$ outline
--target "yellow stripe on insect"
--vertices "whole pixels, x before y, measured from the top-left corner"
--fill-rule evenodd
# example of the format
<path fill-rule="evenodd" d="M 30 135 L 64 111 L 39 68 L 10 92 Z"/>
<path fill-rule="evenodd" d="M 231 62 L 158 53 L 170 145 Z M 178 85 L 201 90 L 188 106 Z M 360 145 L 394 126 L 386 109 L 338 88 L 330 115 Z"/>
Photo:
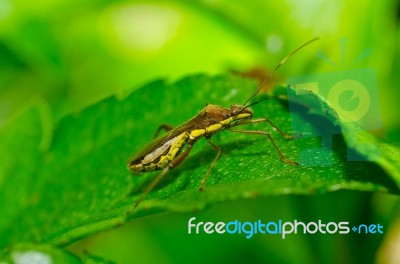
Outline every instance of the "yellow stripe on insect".
<path fill-rule="evenodd" d="M 222 124 L 218 123 L 216 124 L 211 125 L 207 127 L 206 126 L 206 131 L 209 132 L 214 132 L 220 130 L 222 128 Z"/>
<path fill-rule="evenodd" d="M 225 126 L 229 124 L 233 121 L 232 117 L 228 117 L 230 118 L 225 119 L 220 122 L 221 125 Z"/>
<path fill-rule="evenodd" d="M 186 142 L 187 138 L 189 137 L 187 133 L 182 133 L 182 134 L 178 136 L 176 141 L 173 143 L 168 152 L 165 156 L 161 156 L 160 160 L 157 165 L 159 168 L 163 168 L 167 166 L 169 162 L 173 160 L 181 149 L 182 145 Z"/>
<path fill-rule="evenodd" d="M 238 120 L 247 118 L 251 116 L 251 114 L 247 113 L 243 113 L 239 114 L 235 116 L 233 116 L 233 120 Z"/>
<path fill-rule="evenodd" d="M 204 129 L 195 129 L 197 130 L 193 130 L 190 132 L 190 136 L 194 138 L 200 137 L 201 136 L 205 134 L 206 130 Z"/>
<path fill-rule="evenodd" d="M 166 156 L 169 161 L 173 160 L 175 157 L 180 148 L 178 147 L 176 147 L 172 149 L 168 152 L 167 156 Z"/>
<path fill-rule="evenodd" d="M 167 156 L 163 155 L 164 156 L 161 156 L 159 161 L 158 161 L 156 165 L 157 165 L 158 168 L 163 168 L 167 166 L 170 161 L 170 160 Z M 169 154 L 170 153 L 166 154 L 169 155 Z"/>

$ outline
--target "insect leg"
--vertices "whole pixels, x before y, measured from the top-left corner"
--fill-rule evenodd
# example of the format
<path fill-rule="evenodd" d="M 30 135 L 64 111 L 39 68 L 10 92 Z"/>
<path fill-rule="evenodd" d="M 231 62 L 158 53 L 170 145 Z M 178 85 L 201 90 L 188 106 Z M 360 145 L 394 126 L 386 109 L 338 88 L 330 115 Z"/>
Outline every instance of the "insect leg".
<path fill-rule="evenodd" d="M 280 133 L 284 138 L 288 139 L 292 139 L 295 137 L 292 135 L 290 135 L 284 132 L 280 129 L 268 119 L 266 118 L 257 118 L 259 119 L 247 120 L 246 121 L 236 124 L 235 126 L 245 125 L 255 123 L 267 122 L 268 123 Z"/>
<path fill-rule="evenodd" d="M 255 134 L 267 136 L 272 143 L 281 160 L 285 162 L 286 163 L 294 165 L 298 165 L 300 164 L 296 162 L 289 159 L 285 158 L 274 141 L 272 137 L 269 133 L 265 131 L 253 130 L 243 130 L 229 129 L 229 131 L 233 132 L 251 134 Z"/>
<path fill-rule="evenodd" d="M 153 137 L 153 139 L 156 138 L 157 138 L 157 137 L 163 128 L 165 131 L 169 131 L 173 129 L 174 129 L 174 127 L 168 124 L 161 124 L 156 131 Z"/>
<path fill-rule="evenodd" d="M 152 190 L 161 180 L 168 172 L 171 169 L 176 167 L 182 163 L 189 154 L 192 149 L 192 145 L 188 145 L 188 148 L 177 157 L 169 163 L 167 167 L 164 168 L 161 172 L 150 184 L 136 202 L 131 210 L 132 212 L 140 203 Z"/>
<path fill-rule="evenodd" d="M 200 185 L 199 189 L 201 192 L 204 188 L 207 180 L 212 170 L 215 165 L 221 154 L 221 150 L 220 147 L 219 147 L 212 142 L 210 138 L 207 138 L 207 141 L 216 152 L 217 150 L 217 154 L 210 165 L 205 176 L 203 178 Z"/>

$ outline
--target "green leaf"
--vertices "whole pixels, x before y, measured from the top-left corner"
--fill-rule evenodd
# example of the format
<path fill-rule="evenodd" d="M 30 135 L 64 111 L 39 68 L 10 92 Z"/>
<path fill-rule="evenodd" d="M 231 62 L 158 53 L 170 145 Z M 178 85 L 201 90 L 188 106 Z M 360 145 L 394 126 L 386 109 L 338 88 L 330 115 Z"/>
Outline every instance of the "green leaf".
<path fill-rule="evenodd" d="M 364 130 L 354 122 L 351 122 L 339 114 L 335 110 L 323 96 L 316 94 L 312 94 L 310 100 L 303 100 L 302 104 L 317 105 L 320 112 L 316 111 L 316 107 L 313 108 L 313 114 L 317 114 L 325 117 L 335 124 L 340 127 L 342 133 L 349 148 L 354 149 L 367 160 L 380 165 L 392 179 L 396 183 L 397 187 L 400 187 L 400 150 L 394 146 L 379 140 L 370 133 Z M 290 91 L 292 95 L 299 92 L 291 88 Z"/>
<path fill-rule="evenodd" d="M 51 245 L 43 244 L 19 244 L 0 252 L 0 259 L 1 263 L 29 264 L 36 263 L 45 264 L 58 263 L 81 264 L 83 263 L 88 264 L 114 264 L 115 262 L 107 260 L 101 257 L 85 252 L 81 259 L 69 252 L 63 249 L 58 248 Z"/>
<path fill-rule="evenodd" d="M 379 157 L 371 151 L 354 146 L 357 151 L 367 159 L 375 162 L 348 162 L 345 157 L 346 144 L 341 136 L 335 136 L 331 166 L 294 166 L 282 162 L 266 137 L 226 132 L 215 135 L 212 139 L 222 150 L 222 155 L 210 175 L 205 191 L 199 192 L 198 187 L 216 153 L 204 140 L 199 140 L 190 155 L 181 166 L 169 172 L 163 180 L 127 218 L 126 214 L 143 191 L 159 172 L 131 175 L 125 167 L 129 157 L 149 142 L 158 126 L 165 123 L 177 126 L 192 117 L 208 103 L 229 107 L 233 103 L 243 103 L 256 88 L 256 82 L 233 76 L 208 77 L 204 76 L 193 76 L 172 84 L 157 80 L 126 96 L 110 97 L 60 121 L 56 126 L 50 144 L 46 112 L 33 105 L 1 131 L 0 157 L 8 163 L 0 169 L 0 197 L 5 213 L 0 222 L 0 247 L 21 243 L 48 243 L 62 246 L 99 231 L 119 225 L 131 218 L 167 211 L 194 211 L 222 201 L 273 195 L 300 194 L 314 194 L 342 189 L 399 193 L 399 177 L 398 149 L 382 144 L 369 134 L 339 119 L 335 120 L 334 111 L 328 112 L 327 117 L 308 113 L 304 117 L 304 123 L 313 126 L 313 122 L 323 122 L 333 125 L 329 118 L 333 119 L 344 132 L 344 136 L 351 146 L 354 135 L 363 135 L 374 147 L 383 146 L 382 153 Z M 286 100 L 272 99 L 253 106 L 254 117 L 267 117 L 283 131 L 291 132 L 291 116 Z M 287 158 L 296 160 L 302 149 L 320 146 L 319 138 L 284 139 L 267 124 L 253 124 L 249 129 L 269 130 L 281 151 Z M 318 98 L 317 103 L 330 109 L 323 100 Z"/>
<path fill-rule="evenodd" d="M 4 263 L 24 264 L 39 263 L 47 264 L 56 263 L 64 263 L 77 264 L 82 263 L 77 257 L 66 251 L 49 245 L 39 245 L 25 244 L 21 244 L 9 249 L 4 252 L 0 253 L 0 260 Z M 94 263 L 102 263 L 100 262 L 91 262 Z"/>
<path fill-rule="evenodd" d="M 83 263 L 88 264 L 114 264 L 117 262 L 114 262 L 92 254 L 86 252 L 86 253 L 83 259 Z"/>

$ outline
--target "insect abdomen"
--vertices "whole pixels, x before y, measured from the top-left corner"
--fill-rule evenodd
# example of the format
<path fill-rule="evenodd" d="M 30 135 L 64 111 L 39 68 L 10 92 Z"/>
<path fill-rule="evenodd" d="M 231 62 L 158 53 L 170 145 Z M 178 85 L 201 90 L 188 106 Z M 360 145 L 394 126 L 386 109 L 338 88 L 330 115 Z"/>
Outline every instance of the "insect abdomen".
<path fill-rule="evenodd" d="M 134 171 L 140 172 L 145 171 L 149 171 L 160 170 L 164 168 L 180 153 L 183 148 L 185 143 L 186 143 L 189 136 L 186 132 L 180 134 L 169 140 L 157 148 L 151 151 L 145 156 L 140 160 L 134 163 L 129 163 L 129 168 Z"/>

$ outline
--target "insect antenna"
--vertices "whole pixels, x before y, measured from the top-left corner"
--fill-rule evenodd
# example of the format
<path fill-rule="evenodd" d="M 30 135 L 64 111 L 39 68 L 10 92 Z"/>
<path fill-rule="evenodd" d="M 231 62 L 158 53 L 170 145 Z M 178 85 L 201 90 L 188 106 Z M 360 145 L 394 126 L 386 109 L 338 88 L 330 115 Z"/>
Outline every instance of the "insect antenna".
<path fill-rule="evenodd" d="M 288 59 L 298 51 L 309 44 L 319 39 L 318 37 L 317 37 L 303 44 L 294 50 L 281 60 L 280 62 L 275 68 L 264 80 L 254 93 L 247 99 L 243 105 L 245 106 L 245 108 L 249 107 L 271 98 L 272 97 L 268 97 L 260 100 L 256 102 L 246 106 L 247 103 L 258 94 L 260 90 L 264 87 L 272 76 Z"/>

